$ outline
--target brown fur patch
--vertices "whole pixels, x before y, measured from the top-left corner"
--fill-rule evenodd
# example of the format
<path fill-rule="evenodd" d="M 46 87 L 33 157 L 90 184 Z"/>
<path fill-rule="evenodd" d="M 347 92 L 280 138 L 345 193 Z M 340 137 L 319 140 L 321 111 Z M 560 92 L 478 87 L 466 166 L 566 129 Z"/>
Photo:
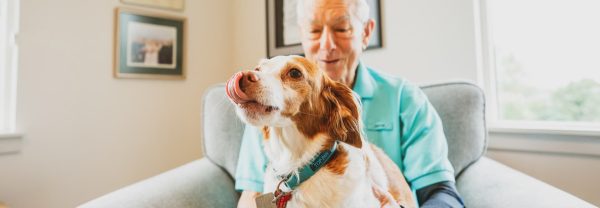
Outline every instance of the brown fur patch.
<path fill-rule="evenodd" d="M 316 86 L 315 82 L 318 74 L 320 73 L 311 62 L 301 57 L 294 57 L 291 62 L 286 63 L 284 67 L 280 70 L 279 75 L 284 88 L 291 89 L 298 95 L 290 97 L 284 100 L 284 105 L 282 109 L 281 115 L 285 117 L 292 117 L 296 114 L 301 113 L 300 108 L 301 104 L 306 102 L 310 102 L 312 95 Z M 292 77 L 288 74 L 292 69 L 297 69 L 301 72 L 303 76 L 298 78 Z"/>
<path fill-rule="evenodd" d="M 388 183 L 388 192 L 393 196 L 396 201 L 401 202 L 403 206 L 410 207 L 415 207 L 416 201 L 413 199 L 411 190 L 402 173 L 395 163 L 378 147 L 372 144 L 370 146 L 374 153 L 377 159 L 382 166 L 386 175 Z"/>
<path fill-rule="evenodd" d="M 294 106 L 294 104 L 292 100 L 290 100 L 286 99 L 285 101 L 284 99 L 284 111 L 281 112 L 281 115 L 285 117 L 290 117 L 294 116 L 295 113 L 298 113 L 296 112 L 294 112 L 294 110 L 292 106 Z"/>
<path fill-rule="evenodd" d="M 263 126 L 262 131 L 264 139 L 267 140 L 270 138 L 270 131 L 268 126 Z"/>
<path fill-rule="evenodd" d="M 314 77 L 316 78 L 319 73 L 320 75 L 319 69 L 318 69 L 316 64 L 303 57 L 296 57 L 292 59 L 297 62 L 301 65 L 302 65 L 308 74 L 308 76 Z"/>
<path fill-rule="evenodd" d="M 337 175 L 343 175 L 345 172 L 349 163 L 348 153 L 343 147 L 339 146 L 338 146 L 336 151 L 329 161 L 326 165 L 325 168 L 331 172 Z"/>
<path fill-rule="evenodd" d="M 358 148 L 362 147 L 361 137 L 359 123 L 359 113 L 357 104 L 353 96 L 352 90 L 346 86 L 338 82 L 332 80 L 322 73 L 316 73 L 312 87 L 312 91 L 306 96 L 306 100 L 299 106 L 298 113 L 293 114 L 292 119 L 296 123 L 299 130 L 308 138 L 313 138 L 320 133 L 326 133 L 335 140 L 339 140 L 352 145 Z M 306 64 L 305 68 L 318 70 L 315 65 L 306 60 L 298 59 L 301 63 Z"/>
<path fill-rule="evenodd" d="M 362 145 L 359 122 L 359 114 L 358 107 L 355 101 L 351 90 L 341 83 L 333 81 L 326 77 L 324 77 L 324 87 L 321 96 L 323 100 L 324 110 L 327 122 L 323 124 L 325 125 L 330 135 L 337 139 L 347 143 L 358 148 L 362 148 Z"/>

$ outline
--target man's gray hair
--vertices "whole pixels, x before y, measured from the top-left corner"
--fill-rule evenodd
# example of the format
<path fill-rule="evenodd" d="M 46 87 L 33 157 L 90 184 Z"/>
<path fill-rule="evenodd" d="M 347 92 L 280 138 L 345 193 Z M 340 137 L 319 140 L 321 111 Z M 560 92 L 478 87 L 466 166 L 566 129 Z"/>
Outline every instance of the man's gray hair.
<path fill-rule="evenodd" d="M 341 0 L 347 3 L 345 4 L 349 5 L 349 7 L 351 14 L 352 15 L 359 19 L 362 23 L 366 23 L 369 19 L 370 18 L 369 14 L 370 10 L 366 0 Z M 297 0 L 297 4 L 296 8 L 297 18 L 298 23 L 300 23 L 300 20 L 306 18 L 306 14 L 305 14 L 307 6 L 312 6 L 314 5 L 316 0 Z"/>

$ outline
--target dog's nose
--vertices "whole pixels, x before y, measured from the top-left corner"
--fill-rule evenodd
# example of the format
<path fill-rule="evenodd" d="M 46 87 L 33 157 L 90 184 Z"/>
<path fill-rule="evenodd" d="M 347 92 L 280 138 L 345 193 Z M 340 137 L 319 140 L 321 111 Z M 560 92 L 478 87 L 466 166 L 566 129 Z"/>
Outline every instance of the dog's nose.
<path fill-rule="evenodd" d="M 246 71 L 248 72 L 244 72 L 244 75 L 245 79 L 246 79 L 251 82 L 255 82 L 259 81 L 259 78 L 254 72 L 250 71 Z"/>
<path fill-rule="evenodd" d="M 246 71 L 241 75 L 243 76 L 239 81 L 239 85 L 240 89 L 244 92 L 246 92 L 246 88 L 251 85 L 254 84 L 260 80 L 260 79 L 254 72 L 250 71 Z"/>

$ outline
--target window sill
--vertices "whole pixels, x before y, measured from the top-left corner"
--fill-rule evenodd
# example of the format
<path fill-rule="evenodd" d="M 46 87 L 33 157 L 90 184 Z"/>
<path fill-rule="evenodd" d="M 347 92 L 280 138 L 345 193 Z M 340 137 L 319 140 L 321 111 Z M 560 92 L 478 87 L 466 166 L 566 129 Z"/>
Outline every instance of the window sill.
<path fill-rule="evenodd" d="M 0 133 L 0 155 L 11 154 L 17 153 L 21 150 L 23 134 L 17 133 L 10 133 L 12 134 L 4 133 Z"/>
<path fill-rule="evenodd" d="M 575 124 L 555 122 L 556 123 L 550 122 L 500 122 L 496 123 L 492 123 L 488 125 L 489 132 L 494 133 L 503 133 L 526 134 L 560 135 L 565 136 L 580 136 L 595 137 L 600 138 L 600 125 L 596 124 Z"/>
<path fill-rule="evenodd" d="M 490 135 L 488 149 L 494 151 L 505 151 L 548 154 L 553 154 L 577 156 L 587 156 L 600 157 L 600 131 L 586 128 L 552 128 L 548 127 L 544 128 L 534 128 L 534 126 L 523 126 L 515 127 L 508 126 L 490 125 L 489 129 Z"/>

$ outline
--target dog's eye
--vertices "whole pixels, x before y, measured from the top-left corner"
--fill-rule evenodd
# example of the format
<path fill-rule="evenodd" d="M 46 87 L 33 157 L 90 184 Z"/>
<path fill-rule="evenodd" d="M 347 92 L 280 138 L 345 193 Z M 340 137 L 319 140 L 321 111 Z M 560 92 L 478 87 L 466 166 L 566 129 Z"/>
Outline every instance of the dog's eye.
<path fill-rule="evenodd" d="M 288 75 L 292 78 L 297 79 L 302 77 L 302 72 L 299 70 L 295 68 L 291 69 L 288 73 Z"/>

